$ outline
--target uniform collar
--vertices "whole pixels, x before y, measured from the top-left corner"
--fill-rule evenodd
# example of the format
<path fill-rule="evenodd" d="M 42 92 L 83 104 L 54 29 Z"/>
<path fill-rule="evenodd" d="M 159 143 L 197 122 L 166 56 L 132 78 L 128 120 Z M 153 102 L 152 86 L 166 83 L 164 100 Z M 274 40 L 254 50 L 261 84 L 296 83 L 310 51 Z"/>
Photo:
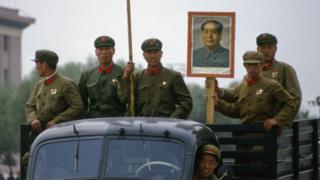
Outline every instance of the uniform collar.
<path fill-rule="evenodd" d="M 272 68 L 273 64 L 274 63 L 264 63 L 263 67 L 263 71 L 266 71 Z"/>
<path fill-rule="evenodd" d="M 162 68 L 162 64 L 158 64 L 160 65 L 156 67 L 148 67 L 147 69 L 147 73 L 150 75 L 156 75 L 160 73 Z"/>
<path fill-rule="evenodd" d="M 110 74 L 112 70 L 113 66 L 113 63 L 112 63 L 104 69 L 103 67 L 99 66 L 98 69 L 98 73 L 101 74 Z"/>
<path fill-rule="evenodd" d="M 250 86 L 254 85 L 258 82 L 261 77 L 261 75 L 259 75 L 256 79 L 250 80 L 246 77 L 245 76 L 245 80 L 248 86 Z"/>
<path fill-rule="evenodd" d="M 275 58 L 271 63 L 264 63 L 263 66 L 263 71 L 266 71 L 272 69 L 272 68 L 276 62 Z"/>
<path fill-rule="evenodd" d="M 44 80 L 45 85 L 49 85 L 53 83 L 55 80 L 57 76 L 57 72 L 56 70 L 53 74 L 45 78 L 45 82 Z"/>

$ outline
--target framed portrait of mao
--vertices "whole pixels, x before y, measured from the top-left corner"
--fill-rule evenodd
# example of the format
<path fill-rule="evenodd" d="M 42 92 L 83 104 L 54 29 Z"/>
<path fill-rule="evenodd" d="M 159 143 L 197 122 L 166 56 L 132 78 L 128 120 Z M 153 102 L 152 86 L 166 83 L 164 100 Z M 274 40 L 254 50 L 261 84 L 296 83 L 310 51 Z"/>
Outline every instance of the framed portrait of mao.
<path fill-rule="evenodd" d="M 235 12 L 188 12 L 188 33 L 187 76 L 196 77 L 227 77 L 232 78 L 234 75 L 234 53 L 235 31 Z"/>

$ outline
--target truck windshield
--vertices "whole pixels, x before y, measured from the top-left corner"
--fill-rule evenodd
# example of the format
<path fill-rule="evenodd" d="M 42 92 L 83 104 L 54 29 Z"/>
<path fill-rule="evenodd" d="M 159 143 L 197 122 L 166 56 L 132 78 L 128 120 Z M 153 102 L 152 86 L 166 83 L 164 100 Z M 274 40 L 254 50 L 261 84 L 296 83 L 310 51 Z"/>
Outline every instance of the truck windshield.
<path fill-rule="evenodd" d="M 184 149 L 183 144 L 175 141 L 163 141 L 152 139 L 112 139 L 108 145 L 108 149 L 106 173 L 105 172 L 106 179 L 113 178 L 131 178 L 135 177 L 141 179 L 152 179 L 156 180 L 169 179 L 181 179 L 182 174 L 182 170 L 184 162 Z"/>
<path fill-rule="evenodd" d="M 94 139 L 90 138 L 78 140 L 74 139 L 52 142 L 44 144 L 40 147 L 36 154 L 36 166 L 34 170 L 34 177 L 31 179 L 40 180 L 48 180 L 80 178 L 97 178 L 99 171 L 99 164 L 101 157 L 102 142 L 102 138 Z"/>

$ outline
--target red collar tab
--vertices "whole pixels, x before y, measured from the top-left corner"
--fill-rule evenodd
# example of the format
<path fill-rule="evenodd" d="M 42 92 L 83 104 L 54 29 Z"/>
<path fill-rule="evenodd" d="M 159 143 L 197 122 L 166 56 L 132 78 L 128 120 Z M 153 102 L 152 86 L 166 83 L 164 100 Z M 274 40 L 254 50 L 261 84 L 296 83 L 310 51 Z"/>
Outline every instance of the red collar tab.
<path fill-rule="evenodd" d="M 246 79 L 247 84 L 250 86 L 256 84 L 257 80 L 258 79 L 254 79 L 252 80 Z"/>
<path fill-rule="evenodd" d="M 160 73 L 162 68 L 162 66 L 160 65 L 156 67 L 148 67 L 147 69 L 147 73 L 150 75 L 156 75 Z"/>
<path fill-rule="evenodd" d="M 56 75 L 55 75 L 51 77 L 50 78 L 45 80 L 44 83 L 45 81 L 45 85 L 49 85 L 53 83 L 55 81 L 56 77 Z"/>
<path fill-rule="evenodd" d="M 263 66 L 263 70 L 267 70 L 271 69 L 273 64 L 271 63 L 265 63 Z"/>
<path fill-rule="evenodd" d="M 100 66 L 98 68 L 98 73 L 101 74 L 110 74 L 112 70 L 113 64 L 114 63 L 111 64 L 107 67 L 104 69 Z"/>

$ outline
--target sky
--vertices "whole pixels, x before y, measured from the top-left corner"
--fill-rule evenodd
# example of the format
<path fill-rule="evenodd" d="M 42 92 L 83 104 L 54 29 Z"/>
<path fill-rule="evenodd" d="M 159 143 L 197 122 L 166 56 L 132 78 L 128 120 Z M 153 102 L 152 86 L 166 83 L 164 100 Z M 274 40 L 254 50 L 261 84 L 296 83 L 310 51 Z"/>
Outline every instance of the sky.
<path fill-rule="evenodd" d="M 245 70 L 242 64 L 242 56 L 245 51 L 256 49 L 256 37 L 260 34 L 266 32 L 274 34 L 278 39 L 278 48 L 276 59 L 287 62 L 295 68 L 303 92 L 302 110 L 309 110 L 315 115 L 320 115 L 320 107 L 312 107 L 307 103 L 320 95 L 320 81 L 316 80 L 319 76 L 320 60 L 319 56 L 320 48 L 319 43 L 320 21 L 319 0 L 310 0 L 306 1 L 296 0 L 205 0 L 131 0 L 131 10 L 133 53 L 134 63 L 146 65 L 140 47 L 145 38 L 155 37 L 163 41 L 163 63 L 181 63 L 185 65 L 187 61 L 188 33 L 188 12 L 235 12 L 236 16 L 235 37 L 235 69 L 234 78 L 218 78 L 219 86 L 226 87 L 234 80 L 241 80 L 245 74 Z M 36 22 L 23 31 L 22 44 L 22 72 L 25 77 L 35 66 L 30 60 L 34 57 L 34 52 L 38 49 L 50 49 L 58 52 L 60 65 L 72 61 L 84 63 L 89 56 L 94 56 L 94 48 L 93 43 L 95 38 L 101 35 L 108 35 L 114 38 L 116 42 L 116 51 L 114 59 L 128 59 L 128 46 L 126 0 L 0 0 L 0 6 L 19 9 L 21 15 L 35 18 Z M 186 81 L 204 85 L 204 78 L 196 78 L 186 77 Z"/>

